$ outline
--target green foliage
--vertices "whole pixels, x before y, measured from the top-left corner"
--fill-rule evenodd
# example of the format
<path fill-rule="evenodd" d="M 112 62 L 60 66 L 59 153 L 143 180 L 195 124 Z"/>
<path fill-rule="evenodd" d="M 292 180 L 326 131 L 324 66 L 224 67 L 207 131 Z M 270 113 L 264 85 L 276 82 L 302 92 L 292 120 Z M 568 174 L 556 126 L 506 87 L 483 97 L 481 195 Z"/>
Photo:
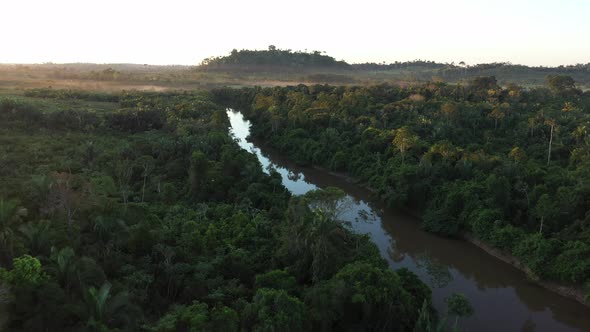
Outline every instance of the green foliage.
<path fill-rule="evenodd" d="M 561 251 L 555 259 L 552 269 L 553 271 L 554 277 L 577 284 L 581 284 L 590 279 L 590 245 L 587 244 L 581 241 L 572 241 L 566 243 Z"/>
<path fill-rule="evenodd" d="M 573 78 L 569 76 L 563 75 L 549 75 L 546 79 L 548 85 L 552 92 L 560 95 L 569 96 L 573 94 L 579 93 L 575 87 L 575 82 Z"/>
<path fill-rule="evenodd" d="M 252 317 L 253 321 L 253 331 L 302 331 L 307 330 L 306 312 L 304 304 L 298 299 L 289 295 L 283 290 L 279 290 L 263 288 L 257 291 L 252 302 L 246 309 L 247 317 Z"/>
<path fill-rule="evenodd" d="M 277 172 L 265 173 L 254 155 L 241 149 L 228 132 L 225 108 L 215 103 L 208 92 L 164 93 L 126 92 L 111 95 L 54 90 L 27 91 L 24 98 L 0 98 L 0 182 L 0 263 L 10 268 L 0 270 L 0 301 L 4 302 L 9 319 L 6 326 L 9 330 L 92 331 L 131 331 L 143 329 L 157 331 L 308 330 L 313 323 L 307 317 L 318 309 L 305 301 L 305 291 L 317 285 L 328 285 L 331 278 L 346 265 L 358 261 L 372 267 L 386 268 L 374 245 L 366 237 L 353 234 L 332 218 L 345 209 L 342 192 L 334 188 L 291 200 Z M 407 288 L 426 296 L 425 285 L 409 274 L 396 289 Z M 326 213 L 313 213 L 308 204 L 313 202 L 326 209 Z M 330 131 L 323 139 L 327 142 L 333 142 L 339 133 Z M 304 100 L 298 100 L 303 110 L 312 106 Z M 260 98 L 261 105 L 275 101 L 271 98 Z M 342 322 L 334 320 L 327 325 L 347 326 Z M 421 299 L 406 302 L 409 306 L 421 303 Z M 118 75 L 118 71 L 107 71 L 103 75 Z M 368 302 L 377 292 L 364 295 Z M 283 108 L 275 108 L 276 114 L 282 114 Z"/>
<path fill-rule="evenodd" d="M 590 121 L 590 95 L 578 90 L 572 77 L 560 75 L 547 76 L 548 88 L 524 89 L 513 84 L 502 87 L 494 76 L 475 77 L 468 86 L 431 83 L 402 87 L 385 84 L 377 86 L 336 86 L 320 85 L 214 91 L 215 96 L 242 110 L 253 125 L 251 135 L 266 142 L 298 163 L 343 171 L 369 187 L 385 204 L 423 211 L 423 229 L 447 236 L 461 237 L 468 233 L 518 257 L 536 276 L 580 285 L 588 280 L 586 250 L 590 237 L 587 225 L 590 206 L 587 199 L 590 147 L 585 129 Z M 498 66 L 478 66 L 481 73 L 496 71 Z"/>
<path fill-rule="evenodd" d="M 296 281 L 294 277 L 289 275 L 286 271 L 282 270 L 273 270 L 257 276 L 256 275 L 255 286 L 257 289 L 262 288 L 270 288 L 274 289 L 287 291 L 289 293 L 293 293 L 296 289 Z"/>
<path fill-rule="evenodd" d="M 246 66 L 250 65 L 267 66 L 290 66 L 299 67 L 303 66 L 320 67 L 334 67 L 345 68 L 349 65 L 342 61 L 337 61 L 333 58 L 329 56 L 323 55 L 318 50 L 310 53 L 299 51 L 293 52 L 290 50 L 281 50 L 270 44 L 268 50 L 239 50 L 233 49 L 229 56 L 207 58 L 200 64 L 208 69 L 221 69 L 233 66 Z"/>
<path fill-rule="evenodd" d="M 456 293 L 445 299 L 448 307 L 448 314 L 456 316 L 455 325 L 455 329 L 457 328 L 457 324 L 459 317 L 468 317 L 473 315 L 474 311 L 471 305 L 467 299 L 464 294 Z"/>
<path fill-rule="evenodd" d="M 0 269 L 0 280 L 12 285 L 25 286 L 35 286 L 41 283 L 47 279 L 47 275 L 42 270 L 41 262 L 36 258 L 29 255 L 24 255 L 13 260 L 13 268 L 8 271 Z"/>
<path fill-rule="evenodd" d="M 474 314 L 473 309 L 464 294 L 458 294 L 456 293 L 445 299 L 446 304 L 447 302 L 449 314 L 458 316 L 463 317 L 468 317 Z"/>
<path fill-rule="evenodd" d="M 542 277 L 550 276 L 550 269 L 553 264 L 553 260 L 559 248 L 559 244 L 557 240 L 553 239 L 549 240 L 545 239 L 541 234 L 531 234 L 522 239 L 514 248 L 513 252 L 518 257 L 531 269 L 535 276 Z"/>
<path fill-rule="evenodd" d="M 150 331 L 159 332 L 171 332 L 181 330 L 181 329 L 189 331 L 205 331 L 206 329 L 209 318 L 208 309 L 206 304 L 196 302 L 188 306 L 175 306 L 153 326 L 148 328 Z"/>
<path fill-rule="evenodd" d="M 403 277 L 390 270 L 372 266 L 366 263 L 352 263 L 344 267 L 328 281 L 317 285 L 307 291 L 306 302 L 316 309 L 311 316 L 318 326 L 324 326 L 330 322 L 337 327 L 354 326 L 367 330 L 411 329 L 420 315 L 420 305 L 425 301 L 430 302 L 430 293 L 419 286 L 413 289 L 414 285 L 404 289 L 404 283 L 410 281 L 407 271 L 402 272 Z"/>
<path fill-rule="evenodd" d="M 312 210 L 325 214 L 329 219 L 338 219 L 344 213 L 349 206 L 348 202 L 346 200 L 346 194 L 342 189 L 334 187 L 328 187 L 326 188 L 313 190 L 308 192 L 303 196 Z"/>

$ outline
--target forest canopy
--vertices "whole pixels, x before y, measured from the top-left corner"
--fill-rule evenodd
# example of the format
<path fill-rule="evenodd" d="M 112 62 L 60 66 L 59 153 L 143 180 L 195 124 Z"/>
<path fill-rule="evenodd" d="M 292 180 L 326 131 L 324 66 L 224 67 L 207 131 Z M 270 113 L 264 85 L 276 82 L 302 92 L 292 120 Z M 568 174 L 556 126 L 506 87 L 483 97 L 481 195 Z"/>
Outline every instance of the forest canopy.
<path fill-rule="evenodd" d="M 226 111 L 208 92 L 167 93 L 127 92 L 115 94 L 45 89 L 27 91 L 25 96 L 0 96 L 0 330 L 14 331 L 291 331 L 351 329 L 413 331 L 416 325 L 427 326 L 433 314 L 430 289 L 409 271 L 390 269 L 367 236 L 355 234 L 321 210 L 311 210 L 317 200 L 332 196 L 317 192 L 309 196 L 293 197 L 283 186 L 276 170 L 267 175 L 254 155 L 240 148 L 229 132 Z"/>
<path fill-rule="evenodd" d="M 219 101 L 232 103 L 244 111 L 253 124 L 251 134 L 276 148 L 300 164 L 323 167 L 350 175 L 373 190 L 379 198 L 390 206 L 408 208 L 423 212 L 423 229 L 446 236 L 476 238 L 518 258 L 534 279 L 551 280 L 590 292 L 590 118 L 590 93 L 579 90 L 571 76 L 547 76 L 547 87 L 528 89 L 512 84 L 502 88 L 494 77 L 477 77 L 464 86 L 433 82 L 407 87 L 385 84 L 373 86 L 334 86 L 322 85 L 243 89 L 239 90 L 219 89 L 213 91 Z"/>

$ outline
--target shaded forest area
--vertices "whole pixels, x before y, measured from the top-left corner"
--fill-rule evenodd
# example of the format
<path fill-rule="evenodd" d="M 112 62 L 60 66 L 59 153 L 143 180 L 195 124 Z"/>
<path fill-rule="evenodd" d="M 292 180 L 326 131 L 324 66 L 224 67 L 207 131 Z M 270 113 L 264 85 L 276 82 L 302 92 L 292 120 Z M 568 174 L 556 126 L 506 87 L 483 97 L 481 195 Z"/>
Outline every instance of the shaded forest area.
<path fill-rule="evenodd" d="M 516 85 L 500 87 L 494 77 L 478 77 L 465 86 L 434 83 L 405 87 L 387 84 L 365 87 L 351 87 L 320 85 L 266 88 L 220 89 L 214 91 L 217 100 L 243 110 L 253 124 L 252 135 L 282 152 L 300 164 L 321 167 L 351 175 L 370 188 L 387 204 L 423 212 L 423 228 L 434 233 L 454 237 L 473 236 L 519 258 L 527 267 L 530 278 L 557 281 L 590 295 L 590 93 L 580 91 L 570 76 L 547 76 L 545 88 L 525 89 Z"/>
<path fill-rule="evenodd" d="M 292 197 L 282 185 L 279 173 L 265 174 L 255 156 L 241 149 L 228 132 L 228 120 L 224 109 L 207 92 L 163 93 L 128 92 L 117 94 L 51 90 L 28 90 L 24 96 L 0 96 L 0 325 L 0 329 L 10 331 L 238 331 L 366 330 L 427 331 L 438 323 L 431 307 L 431 290 L 407 269 L 391 271 L 367 236 L 357 235 L 335 220 L 329 208 L 315 209 L 310 206 L 328 206 L 339 197 L 338 190 L 316 191 L 301 197 Z M 458 295 L 449 299 L 450 314 L 468 314 L 465 298 Z"/>

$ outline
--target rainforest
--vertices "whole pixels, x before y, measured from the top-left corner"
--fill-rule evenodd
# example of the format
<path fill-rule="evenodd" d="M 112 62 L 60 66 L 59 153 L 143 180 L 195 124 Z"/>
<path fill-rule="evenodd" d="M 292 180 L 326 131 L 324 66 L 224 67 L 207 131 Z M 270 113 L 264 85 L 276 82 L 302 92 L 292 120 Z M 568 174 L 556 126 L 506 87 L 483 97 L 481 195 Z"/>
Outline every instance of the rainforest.
<path fill-rule="evenodd" d="M 585 87 L 589 73 L 585 66 L 546 68 L 491 65 L 469 68 L 422 61 L 393 64 L 349 64 L 318 52 L 282 50 L 272 47 L 265 51 L 233 50 L 229 56 L 208 58 L 197 68 L 164 68 L 88 65 L 0 66 L 0 250 L 0 331 L 451 331 L 544 330 L 590 331 L 590 92 Z M 417 72 L 411 82 L 392 79 L 403 69 Z M 448 79 L 424 79 L 426 70 L 446 73 Z M 266 77 L 266 84 L 246 83 L 251 75 Z M 375 70 L 390 78 L 374 78 Z M 277 76 L 289 78 L 275 85 Z"/>

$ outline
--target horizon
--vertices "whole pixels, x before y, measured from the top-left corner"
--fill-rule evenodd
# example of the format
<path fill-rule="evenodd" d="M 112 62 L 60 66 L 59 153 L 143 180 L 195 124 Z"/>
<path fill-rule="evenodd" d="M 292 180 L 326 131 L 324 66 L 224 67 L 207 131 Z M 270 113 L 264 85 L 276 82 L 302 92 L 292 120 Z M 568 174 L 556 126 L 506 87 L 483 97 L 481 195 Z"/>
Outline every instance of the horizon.
<path fill-rule="evenodd" d="M 55 62 L 51 61 L 43 62 L 0 62 L 0 65 L 125 65 L 148 66 L 173 67 L 197 67 L 201 66 L 200 62 L 208 58 L 208 56 L 197 63 L 193 64 L 167 63 L 160 64 L 133 62 L 88 62 L 84 61 L 74 62 Z M 410 60 L 395 60 L 391 62 L 379 61 L 353 62 L 343 59 L 336 58 L 324 51 L 316 50 L 295 50 L 287 48 L 284 49 L 277 46 L 277 50 L 289 50 L 293 52 L 310 52 L 318 51 L 322 52 L 322 55 L 333 57 L 337 61 L 343 61 L 350 65 L 370 64 L 387 65 L 398 63 L 425 62 L 429 62 L 439 64 L 459 66 L 460 61 L 445 62 L 427 59 L 418 58 Z M 573 66 L 590 64 L 590 61 L 585 62 L 551 65 L 531 65 L 520 63 L 514 63 L 510 61 L 491 61 L 493 62 L 467 63 L 465 62 L 466 67 L 489 64 L 503 64 L 515 66 L 524 66 L 532 68 L 552 68 Z M 213 55 L 209 57 L 227 57 L 231 52 L 230 51 L 222 55 Z M 238 51 L 248 50 L 251 51 L 264 51 L 268 49 L 239 49 Z"/>
<path fill-rule="evenodd" d="M 304 0 L 295 6 L 284 7 L 267 0 L 244 3 L 233 1 L 199 4 L 184 0 L 156 1 L 128 1 L 121 3 L 113 0 L 85 3 L 69 0 L 44 1 L 24 0 L 1 5 L 8 15 L 0 21 L 0 29 L 8 32 L 3 40 L 7 46 L 0 55 L 0 63 L 11 64 L 74 63 L 175 65 L 194 66 L 207 57 L 227 55 L 232 49 L 265 49 L 270 44 L 300 50 L 320 50 L 337 59 L 352 63 L 389 63 L 425 59 L 439 63 L 465 62 L 470 65 L 486 63 L 506 63 L 550 67 L 590 63 L 590 44 L 584 42 L 590 29 L 590 22 L 585 19 L 585 13 L 590 12 L 590 3 L 580 0 L 565 0 L 560 2 L 523 0 L 517 2 L 502 0 L 492 2 L 459 0 L 440 1 L 424 0 L 412 3 L 372 0 L 356 6 L 332 1 L 318 2 Z"/>

